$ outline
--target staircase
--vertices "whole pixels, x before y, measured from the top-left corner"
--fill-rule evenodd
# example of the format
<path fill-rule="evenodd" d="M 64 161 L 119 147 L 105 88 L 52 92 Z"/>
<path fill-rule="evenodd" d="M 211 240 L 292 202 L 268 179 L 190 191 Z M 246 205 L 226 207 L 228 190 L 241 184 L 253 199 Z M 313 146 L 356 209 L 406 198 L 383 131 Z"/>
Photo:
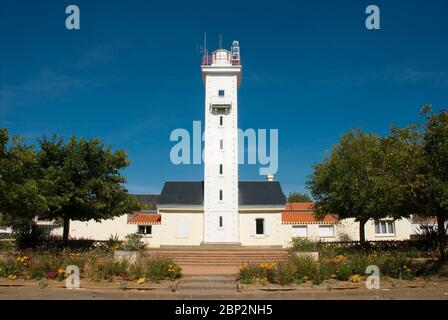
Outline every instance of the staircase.
<path fill-rule="evenodd" d="M 280 248 L 252 248 L 248 247 L 230 248 L 217 247 L 213 249 L 209 247 L 205 248 L 182 248 L 179 247 L 175 248 L 150 249 L 146 253 L 151 257 L 168 257 L 181 266 L 183 270 L 183 274 L 233 274 L 238 272 L 238 266 L 243 263 L 249 263 L 258 264 L 262 262 L 278 262 L 287 260 L 288 256 L 288 251 Z"/>

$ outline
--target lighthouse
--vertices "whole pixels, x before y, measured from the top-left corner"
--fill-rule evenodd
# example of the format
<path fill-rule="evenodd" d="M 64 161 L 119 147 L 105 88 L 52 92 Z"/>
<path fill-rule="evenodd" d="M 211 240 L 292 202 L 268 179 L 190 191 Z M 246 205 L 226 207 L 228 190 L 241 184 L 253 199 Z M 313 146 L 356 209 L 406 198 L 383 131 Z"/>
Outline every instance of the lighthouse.
<path fill-rule="evenodd" d="M 238 91 L 241 81 L 241 69 L 239 44 L 234 40 L 231 50 L 221 49 L 216 50 L 210 55 L 204 54 L 201 68 L 203 81 L 205 88 L 205 121 L 204 144 L 204 187 L 203 244 L 239 244 L 238 190 Z"/>

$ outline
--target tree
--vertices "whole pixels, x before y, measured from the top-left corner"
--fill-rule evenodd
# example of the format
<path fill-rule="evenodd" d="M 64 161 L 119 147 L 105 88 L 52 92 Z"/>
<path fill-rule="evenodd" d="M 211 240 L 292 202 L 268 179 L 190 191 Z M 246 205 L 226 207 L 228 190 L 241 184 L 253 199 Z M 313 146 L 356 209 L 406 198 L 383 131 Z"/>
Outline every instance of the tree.
<path fill-rule="evenodd" d="M 51 185 L 51 181 L 47 180 L 44 172 L 40 167 L 37 159 L 37 155 L 33 147 L 25 145 L 23 138 L 16 136 L 10 140 L 7 129 L 0 129 L 0 223 L 4 225 L 12 226 L 14 230 L 29 234 L 34 231 L 35 221 L 35 217 L 47 213 L 49 208 L 45 194 Z M 12 144 L 8 147 L 9 141 Z"/>
<path fill-rule="evenodd" d="M 338 215 L 341 219 L 352 218 L 359 222 L 359 237 L 361 242 L 365 242 L 365 223 L 370 219 L 378 219 L 388 217 L 396 219 L 409 215 L 409 207 L 403 200 L 404 194 L 400 179 L 403 179 L 403 175 L 398 173 L 397 167 L 409 156 L 405 153 L 401 154 L 393 149 L 399 146 L 399 140 L 393 141 L 384 140 L 375 134 L 367 134 L 360 131 L 351 131 L 341 137 L 341 140 L 321 163 L 315 165 L 313 175 L 307 180 L 307 185 L 316 201 L 315 206 L 317 216 L 321 218 L 330 212 Z M 394 160 L 399 162 L 394 164 Z"/>
<path fill-rule="evenodd" d="M 421 171 L 424 175 L 425 179 L 424 187 L 422 189 L 423 207 L 420 214 L 432 217 L 436 217 L 439 240 L 439 246 L 440 260 L 445 261 L 447 260 L 446 248 L 447 242 L 445 223 L 448 217 L 448 110 L 443 110 L 438 113 L 431 112 L 431 106 L 427 106 L 422 110 L 422 114 L 427 116 L 423 132 L 422 147 L 425 161 Z"/>
<path fill-rule="evenodd" d="M 288 198 L 288 202 L 310 202 L 312 201 L 309 195 L 305 193 L 295 192 L 291 192 L 293 193 L 289 193 Z"/>
<path fill-rule="evenodd" d="M 99 221 L 103 219 L 110 219 L 114 217 L 133 212 L 140 209 L 140 205 L 135 197 L 130 195 L 123 186 L 125 179 L 120 173 L 122 169 L 126 168 L 130 163 L 124 150 L 112 151 L 110 146 L 106 148 L 100 140 L 96 139 L 89 140 L 73 137 L 66 143 L 63 138 L 54 135 L 51 139 L 44 138 L 39 140 L 40 150 L 38 156 L 40 166 L 45 169 L 49 179 L 54 182 L 48 195 L 49 211 L 45 218 L 54 219 L 61 219 L 63 223 L 63 238 L 65 243 L 68 239 L 69 235 L 70 220 L 86 221 L 91 220 Z"/>

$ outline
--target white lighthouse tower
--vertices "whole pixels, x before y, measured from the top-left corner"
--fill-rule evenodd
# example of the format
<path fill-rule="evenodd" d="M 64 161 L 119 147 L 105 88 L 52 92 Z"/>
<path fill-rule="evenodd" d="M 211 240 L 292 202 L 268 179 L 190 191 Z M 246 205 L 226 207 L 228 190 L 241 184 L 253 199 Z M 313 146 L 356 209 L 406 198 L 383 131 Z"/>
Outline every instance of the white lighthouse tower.
<path fill-rule="evenodd" d="M 231 51 L 219 48 L 210 55 L 205 54 L 202 63 L 202 75 L 205 88 L 205 129 L 204 174 L 204 244 L 239 243 L 238 202 L 238 122 L 237 113 L 238 109 L 237 98 L 237 93 L 241 78 L 241 68 L 238 42 L 234 40 Z"/>

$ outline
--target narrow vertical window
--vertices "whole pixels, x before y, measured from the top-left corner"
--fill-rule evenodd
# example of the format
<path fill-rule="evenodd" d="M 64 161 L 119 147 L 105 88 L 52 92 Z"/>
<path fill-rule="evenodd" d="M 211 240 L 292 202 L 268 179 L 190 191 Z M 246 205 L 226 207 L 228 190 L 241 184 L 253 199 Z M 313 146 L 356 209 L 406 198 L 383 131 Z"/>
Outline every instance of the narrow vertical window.
<path fill-rule="evenodd" d="M 223 200 L 223 191 L 221 190 L 219 190 L 219 200 Z"/>
<path fill-rule="evenodd" d="M 223 218 L 221 215 L 219 218 L 219 227 L 222 228 L 223 226 Z"/>
<path fill-rule="evenodd" d="M 225 145 L 223 145 L 223 141 L 221 138 L 220 143 L 220 150 L 223 150 L 223 146 Z"/>
<path fill-rule="evenodd" d="M 221 163 L 219 166 L 219 174 L 222 175 L 223 173 L 223 166 Z"/>
<path fill-rule="evenodd" d="M 220 116 L 220 126 L 223 126 L 223 116 Z"/>
<path fill-rule="evenodd" d="M 264 219 L 260 218 L 256 218 L 258 219 L 255 219 L 256 229 L 256 234 L 259 235 L 263 235 L 264 233 Z"/>

